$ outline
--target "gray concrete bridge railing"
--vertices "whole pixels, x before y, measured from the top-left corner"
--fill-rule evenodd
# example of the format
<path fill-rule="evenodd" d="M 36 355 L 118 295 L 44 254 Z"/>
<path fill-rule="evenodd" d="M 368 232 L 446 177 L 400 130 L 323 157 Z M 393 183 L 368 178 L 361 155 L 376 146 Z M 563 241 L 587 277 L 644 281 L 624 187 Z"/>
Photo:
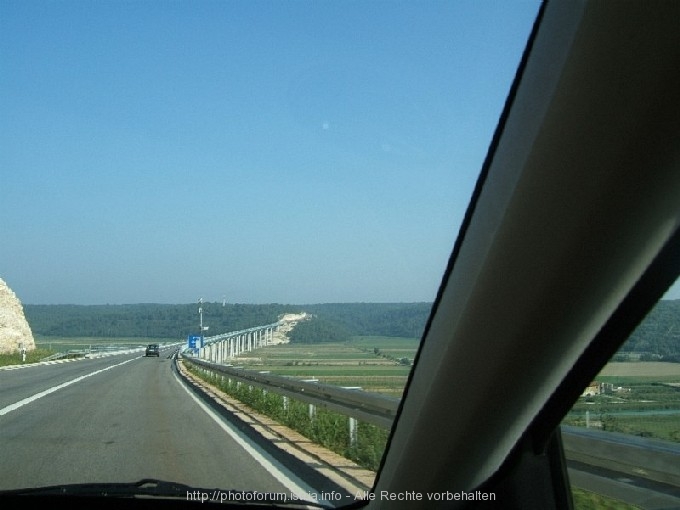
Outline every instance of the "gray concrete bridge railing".
<path fill-rule="evenodd" d="M 205 337 L 203 346 L 199 351 L 198 358 L 215 363 L 221 363 L 234 358 L 240 354 L 249 351 L 272 344 L 274 339 L 274 332 L 279 330 L 282 321 L 279 321 L 274 323 L 226 333 L 210 337 Z"/>

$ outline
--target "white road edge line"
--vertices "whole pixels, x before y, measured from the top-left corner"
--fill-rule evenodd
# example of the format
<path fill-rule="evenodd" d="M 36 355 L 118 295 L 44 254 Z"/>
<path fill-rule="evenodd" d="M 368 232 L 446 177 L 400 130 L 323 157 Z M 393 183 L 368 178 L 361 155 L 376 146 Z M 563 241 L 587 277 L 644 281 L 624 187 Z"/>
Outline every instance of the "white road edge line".
<path fill-rule="evenodd" d="M 93 372 L 76 378 L 38 393 L 0 409 L 0 417 L 11 412 L 52 393 L 88 378 L 111 369 L 125 364 L 138 358 L 134 358 Z"/>
<path fill-rule="evenodd" d="M 176 372 L 174 375 L 182 387 L 199 406 L 205 412 L 250 455 L 258 462 L 278 481 L 303 502 L 312 503 L 316 505 L 321 501 L 319 492 L 301 480 L 289 470 L 277 462 L 268 454 L 255 444 L 242 436 L 239 433 L 232 425 L 225 421 L 190 391 L 185 382 L 183 382 Z"/>

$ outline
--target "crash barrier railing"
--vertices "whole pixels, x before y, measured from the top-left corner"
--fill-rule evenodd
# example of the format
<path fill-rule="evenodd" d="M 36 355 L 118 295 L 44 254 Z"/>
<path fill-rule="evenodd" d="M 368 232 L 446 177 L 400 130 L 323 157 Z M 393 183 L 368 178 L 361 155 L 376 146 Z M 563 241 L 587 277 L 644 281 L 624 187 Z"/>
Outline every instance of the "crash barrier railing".
<path fill-rule="evenodd" d="M 58 352 L 44 358 L 40 359 L 41 362 L 58 360 L 66 358 L 80 358 L 94 356 L 109 353 L 125 353 L 143 350 L 144 346 L 138 345 L 133 346 L 125 345 L 112 344 L 110 345 L 94 345 L 89 348 L 81 349 L 73 349 L 63 352 Z"/>
<path fill-rule="evenodd" d="M 680 487 L 680 444 L 655 439 L 580 427 L 562 426 L 561 433 L 565 455 L 567 459 L 633 476 Z M 257 372 L 238 367 L 221 365 L 190 357 L 182 357 L 184 361 L 233 380 L 338 412 L 352 419 L 369 423 L 387 429 L 391 428 L 399 406 L 399 399 L 366 392 L 356 388 L 351 389 L 276 375 L 264 372 Z"/>
<path fill-rule="evenodd" d="M 48 356 L 41 359 L 40 360 L 41 362 L 50 361 L 61 359 L 69 356 L 69 352 L 58 352 Z"/>
<path fill-rule="evenodd" d="M 305 402 L 315 406 L 326 408 L 360 421 L 368 423 L 387 429 L 391 427 L 397 412 L 400 400 L 396 398 L 375 394 L 363 391 L 358 388 L 346 388 L 286 377 L 263 372 L 256 372 L 232 366 L 221 365 L 186 356 L 182 360 L 189 363 L 247 384 Z"/>
<path fill-rule="evenodd" d="M 661 440 L 621 433 L 605 431 L 588 428 L 569 426 L 562 426 L 561 431 L 564 452 L 567 459 L 602 468 L 640 478 L 680 487 L 680 444 Z"/>
<path fill-rule="evenodd" d="M 40 361 L 50 361 L 62 359 L 67 358 L 81 358 L 86 357 L 97 354 L 114 351 L 116 349 L 105 347 L 101 348 L 95 347 L 96 348 L 82 349 L 73 349 L 63 352 L 59 352 L 47 357 L 41 359 Z M 137 349 L 141 349 L 141 347 L 137 347 Z"/>

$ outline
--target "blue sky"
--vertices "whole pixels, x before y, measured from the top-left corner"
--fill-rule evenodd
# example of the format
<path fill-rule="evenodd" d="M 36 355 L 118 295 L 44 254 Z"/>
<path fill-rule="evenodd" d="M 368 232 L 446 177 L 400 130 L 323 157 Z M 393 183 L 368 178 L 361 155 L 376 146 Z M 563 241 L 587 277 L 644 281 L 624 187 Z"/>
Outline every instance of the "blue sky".
<path fill-rule="evenodd" d="M 259 303 L 432 301 L 538 7 L 536 1 L 258 1 L 0 1 L 0 275 L 25 303 L 184 303 L 198 300 Z"/>

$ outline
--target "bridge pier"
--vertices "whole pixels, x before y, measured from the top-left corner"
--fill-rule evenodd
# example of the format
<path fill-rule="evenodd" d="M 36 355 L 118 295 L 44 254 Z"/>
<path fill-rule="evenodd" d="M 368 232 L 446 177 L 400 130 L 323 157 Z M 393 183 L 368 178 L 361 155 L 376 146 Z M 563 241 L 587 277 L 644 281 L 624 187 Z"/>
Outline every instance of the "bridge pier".
<path fill-rule="evenodd" d="M 231 332 L 220 335 L 205 338 L 204 346 L 199 351 L 199 358 L 209 360 L 215 363 L 224 363 L 231 359 L 233 359 L 242 353 L 251 351 L 257 348 L 273 344 L 274 332 L 279 330 L 279 322 L 271 324 L 251 328 L 244 330 Z"/>

